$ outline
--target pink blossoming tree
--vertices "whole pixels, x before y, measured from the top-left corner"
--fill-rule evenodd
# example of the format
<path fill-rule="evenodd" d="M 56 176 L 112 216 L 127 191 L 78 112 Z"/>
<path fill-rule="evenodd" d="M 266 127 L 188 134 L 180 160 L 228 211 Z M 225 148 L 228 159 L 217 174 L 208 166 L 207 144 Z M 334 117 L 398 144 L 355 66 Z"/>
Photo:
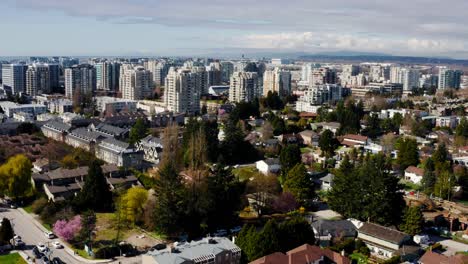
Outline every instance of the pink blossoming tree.
<path fill-rule="evenodd" d="M 68 242 L 72 240 L 79 232 L 81 229 L 81 219 L 80 215 L 76 215 L 75 217 L 68 221 L 64 220 L 57 220 L 55 224 L 53 226 L 53 230 L 56 235 L 61 238 Z"/>

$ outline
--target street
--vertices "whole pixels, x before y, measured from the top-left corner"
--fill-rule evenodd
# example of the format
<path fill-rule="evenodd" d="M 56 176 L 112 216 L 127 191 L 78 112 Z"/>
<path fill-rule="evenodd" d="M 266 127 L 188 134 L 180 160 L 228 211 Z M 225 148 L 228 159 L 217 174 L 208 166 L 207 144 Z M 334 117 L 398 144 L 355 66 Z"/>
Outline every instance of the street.
<path fill-rule="evenodd" d="M 0 212 L 0 218 L 8 218 L 11 222 L 15 233 L 22 237 L 23 242 L 26 244 L 23 250 L 32 260 L 34 256 L 32 252 L 33 247 L 39 243 L 43 243 L 50 248 L 51 252 L 50 258 L 58 257 L 67 264 L 94 263 L 101 263 L 105 262 L 110 263 L 122 263 L 134 264 L 141 263 L 141 257 L 139 256 L 131 258 L 120 258 L 114 261 L 99 261 L 87 260 L 77 256 L 73 256 L 73 251 L 57 238 L 55 239 L 48 239 L 44 234 L 45 228 L 34 220 L 32 216 L 23 211 L 16 209 L 2 208 L 3 212 Z M 54 249 L 51 243 L 58 240 L 66 248 L 60 249 Z"/>

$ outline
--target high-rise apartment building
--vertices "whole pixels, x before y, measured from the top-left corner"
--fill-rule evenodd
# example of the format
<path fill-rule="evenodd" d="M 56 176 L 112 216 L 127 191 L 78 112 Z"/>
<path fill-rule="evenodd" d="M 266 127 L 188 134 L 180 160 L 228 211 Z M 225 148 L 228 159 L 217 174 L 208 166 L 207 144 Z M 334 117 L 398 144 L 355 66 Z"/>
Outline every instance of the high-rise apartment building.
<path fill-rule="evenodd" d="M 253 100 L 258 96 L 258 91 L 257 87 L 258 83 L 257 78 L 258 80 L 258 74 L 254 72 L 246 72 L 241 71 L 237 72 L 234 72 L 230 80 L 229 101 L 234 102 L 249 102 Z"/>
<path fill-rule="evenodd" d="M 97 89 L 100 90 L 111 91 L 115 91 L 119 90 L 120 67 L 120 63 L 114 62 L 101 62 L 96 64 L 96 77 Z"/>
<path fill-rule="evenodd" d="M 392 66 L 390 69 L 390 83 L 402 83 L 401 76 L 401 71 L 402 67 L 396 66 Z"/>
<path fill-rule="evenodd" d="M 336 84 L 337 82 L 337 76 L 336 71 L 337 70 L 326 67 L 323 67 L 319 68 L 313 69 L 309 84 L 311 86 L 323 84 Z"/>
<path fill-rule="evenodd" d="M 420 74 L 419 70 L 411 68 L 404 68 L 400 70 L 401 78 L 401 82 L 403 85 L 403 91 L 411 91 L 419 87 L 419 84 Z"/>
<path fill-rule="evenodd" d="M 387 66 L 381 65 L 371 65 L 369 75 L 371 83 L 372 82 L 383 82 L 390 79 L 390 73 L 391 69 Z"/>
<path fill-rule="evenodd" d="M 45 64 L 33 64 L 28 67 L 26 74 L 26 93 L 31 96 L 35 96 L 39 94 L 46 93 L 46 94 L 51 92 L 51 88 L 50 75 L 49 66 Z"/>
<path fill-rule="evenodd" d="M 222 82 L 227 83 L 230 81 L 230 78 L 234 71 L 234 65 L 232 62 L 228 61 L 223 61 L 221 62 L 222 78 Z"/>
<path fill-rule="evenodd" d="M 26 72 L 27 66 L 22 64 L 2 64 L 2 77 L 3 85 L 5 89 L 13 94 L 17 94 L 25 92 L 26 88 Z"/>
<path fill-rule="evenodd" d="M 198 71 L 188 68 L 176 69 L 175 67 L 171 67 L 165 80 L 165 84 L 164 99 L 167 109 L 174 112 L 179 113 L 195 114 L 200 112 L 200 97 L 202 93 L 202 85 L 201 85 L 205 75 L 205 71 Z"/>
<path fill-rule="evenodd" d="M 151 96 L 153 91 L 153 80 L 152 73 L 148 70 L 141 66 L 135 67 L 128 65 L 123 65 L 120 71 L 120 90 L 122 94 L 123 99 L 137 100 L 141 100 Z"/>
<path fill-rule="evenodd" d="M 282 70 L 281 71 L 278 67 L 272 70 L 265 71 L 263 78 L 263 96 L 267 96 L 269 92 L 277 92 L 278 95 L 282 96 L 286 96 L 290 94 L 291 90 L 291 72 Z"/>
<path fill-rule="evenodd" d="M 46 64 L 49 70 L 50 90 L 50 92 L 58 92 L 60 87 L 60 65 L 55 63 L 48 63 Z"/>
<path fill-rule="evenodd" d="M 340 79 L 341 80 L 341 84 L 345 86 L 346 85 L 351 85 L 352 79 L 352 77 L 357 76 L 359 73 L 359 67 L 358 65 L 354 65 L 351 64 L 347 65 L 343 65 L 342 71 Z"/>
<path fill-rule="evenodd" d="M 65 69 L 65 94 L 67 98 L 71 98 L 78 92 L 83 95 L 93 93 L 96 89 L 96 70 L 93 66 L 86 64 L 81 65 L 76 65 L 70 68 Z"/>
<path fill-rule="evenodd" d="M 463 74 L 463 72 L 459 70 L 453 70 L 446 67 L 441 67 L 439 70 L 439 82 L 438 89 L 449 89 L 447 88 L 459 89 L 461 84 L 461 78 Z"/>
<path fill-rule="evenodd" d="M 220 85 L 222 80 L 222 73 L 221 64 L 218 62 L 212 62 L 214 63 L 210 63 L 210 65 L 206 67 L 207 77 L 207 88 L 209 89 L 210 86 L 213 86 Z"/>

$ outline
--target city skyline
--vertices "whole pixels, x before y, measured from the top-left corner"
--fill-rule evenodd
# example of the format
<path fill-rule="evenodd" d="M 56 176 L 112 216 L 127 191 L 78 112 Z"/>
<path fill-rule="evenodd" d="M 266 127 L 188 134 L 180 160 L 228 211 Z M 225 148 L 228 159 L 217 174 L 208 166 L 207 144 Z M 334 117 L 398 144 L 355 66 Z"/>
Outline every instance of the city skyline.
<path fill-rule="evenodd" d="M 289 52 L 312 53 L 341 51 L 358 52 L 371 52 L 395 55 L 414 56 L 447 57 L 462 59 L 468 58 L 468 33 L 460 29 L 459 25 L 467 24 L 468 18 L 463 14 L 468 7 L 468 1 L 452 0 L 445 2 L 430 0 L 379 2 L 365 0 L 345 1 L 341 0 L 317 1 L 293 0 L 284 5 L 277 1 L 193 1 L 179 1 L 175 2 L 142 0 L 137 1 L 107 0 L 96 2 L 90 0 L 72 1 L 45 0 L 41 1 L 23 0 L 7 0 L 0 3 L 0 8 L 3 12 L 0 23 L 4 38 L 0 52 L 0 56 L 25 56 L 34 55 L 43 56 L 60 55 L 83 56 L 173 56 L 178 55 L 183 56 L 213 54 L 223 55 L 262 52 Z"/>

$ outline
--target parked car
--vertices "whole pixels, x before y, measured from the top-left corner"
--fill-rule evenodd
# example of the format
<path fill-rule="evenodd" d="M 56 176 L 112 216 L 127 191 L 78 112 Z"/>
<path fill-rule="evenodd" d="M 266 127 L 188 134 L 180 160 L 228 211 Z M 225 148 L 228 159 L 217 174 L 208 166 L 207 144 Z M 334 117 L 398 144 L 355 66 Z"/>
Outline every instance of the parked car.
<path fill-rule="evenodd" d="M 40 253 L 43 253 L 48 251 L 48 250 L 47 246 L 41 243 L 40 243 L 36 246 Z"/>
<path fill-rule="evenodd" d="M 63 245 L 58 241 L 54 241 L 52 244 L 55 249 L 62 249 L 63 247 Z"/>
<path fill-rule="evenodd" d="M 44 232 L 45 236 L 49 239 L 54 239 L 56 237 L 55 234 L 49 231 L 45 231 L 47 232 Z"/>
<path fill-rule="evenodd" d="M 223 229 L 220 229 L 216 231 L 213 235 L 217 237 L 220 237 L 227 236 L 227 230 Z"/>
<path fill-rule="evenodd" d="M 40 262 L 38 263 L 45 264 L 52 264 L 52 263 L 49 258 L 48 258 L 45 256 L 43 256 L 40 260 Z"/>
<path fill-rule="evenodd" d="M 55 264 L 65 264 L 65 262 L 63 262 L 60 258 L 56 257 L 55 256 L 52 260 L 52 263 Z"/>
<path fill-rule="evenodd" d="M 32 251 L 34 255 L 35 258 L 38 259 L 42 258 L 43 255 L 40 251 L 38 247 L 34 247 Z"/>

